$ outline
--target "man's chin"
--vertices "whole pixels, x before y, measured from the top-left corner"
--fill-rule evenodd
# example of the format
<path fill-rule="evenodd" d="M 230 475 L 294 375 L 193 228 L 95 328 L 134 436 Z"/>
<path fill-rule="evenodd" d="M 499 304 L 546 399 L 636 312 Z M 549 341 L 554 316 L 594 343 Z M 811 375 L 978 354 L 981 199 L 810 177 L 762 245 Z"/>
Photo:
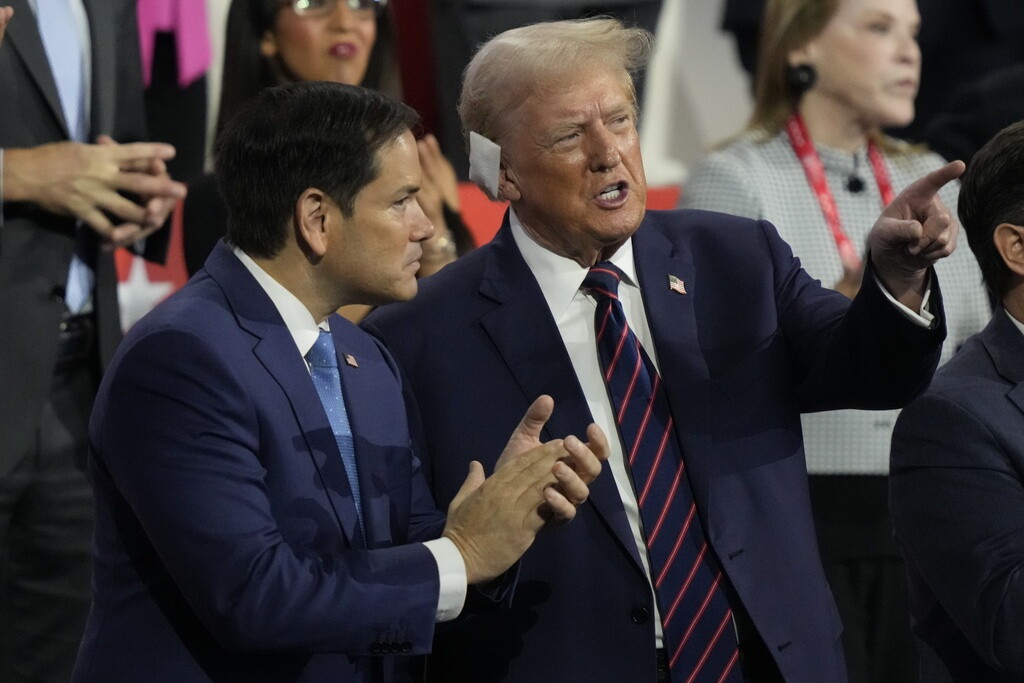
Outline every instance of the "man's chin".
<path fill-rule="evenodd" d="M 404 284 L 396 288 L 392 293 L 392 298 L 391 300 L 396 302 L 412 300 L 418 292 L 418 282 L 414 277 L 408 284 Z"/>

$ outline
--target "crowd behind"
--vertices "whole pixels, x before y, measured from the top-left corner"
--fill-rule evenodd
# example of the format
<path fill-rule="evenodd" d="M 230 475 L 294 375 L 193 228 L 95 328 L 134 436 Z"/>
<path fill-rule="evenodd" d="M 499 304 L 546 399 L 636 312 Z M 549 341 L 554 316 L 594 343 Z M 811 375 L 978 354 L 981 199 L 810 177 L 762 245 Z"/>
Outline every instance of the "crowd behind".
<path fill-rule="evenodd" d="M 153 507 L 174 503 L 116 450 L 151 443 L 138 425 L 189 399 L 216 414 L 238 398 L 224 388 L 192 394 L 171 362 L 191 342 L 159 333 L 180 323 L 165 310 L 121 344 L 113 250 L 123 248 L 156 262 L 166 257 L 169 216 L 178 215 L 190 283 L 174 305 L 220 297 L 208 283 L 232 272 L 233 252 L 283 312 L 274 279 L 304 302 L 331 303 L 313 322 L 361 350 L 338 356 L 352 368 L 380 354 L 403 386 L 377 408 L 402 405 L 415 451 L 410 528 L 375 540 L 360 511 L 355 526 L 364 546 L 426 542 L 438 567 L 446 561 L 432 538 L 451 537 L 462 554 L 461 620 L 421 642 L 417 631 L 367 635 L 388 654 L 433 652 L 424 670 L 366 668 L 350 645 L 240 633 L 226 648 L 257 650 L 271 679 L 290 680 L 299 664 L 266 654 L 306 649 L 351 654 L 351 679 L 540 680 L 556 674 L 569 623 L 618 600 L 655 607 L 623 608 L 652 652 L 647 680 L 687 680 L 678 667 L 711 661 L 723 680 L 1024 680 L 1024 419 L 1020 394 L 1024 296 L 1023 170 L 1024 10 L 1003 4 L 898 0 L 774 0 L 724 3 L 723 29 L 734 34 L 755 103 L 748 126 L 709 149 L 680 187 L 678 212 L 645 212 L 646 185 L 636 139 L 645 60 L 661 2 L 530 5 L 433 3 L 441 129 L 435 137 L 402 105 L 394 0 L 230 0 L 217 117 L 207 132 L 204 98 L 176 81 L 188 63 L 187 20 L 147 38 L 153 15 L 203 11 L 203 2 L 18 0 L 0 16 L 0 681 L 92 679 L 133 670 L 105 660 L 116 599 L 129 614 L 146 581 L 99 606 L 95 572 L 123 578 L 128 565 L 176 565 L 164 552 L 200 552 L 169 542 Z M 647 516 L 644 480 L 628 451 L 632 437 L 602 355 L 587 366 L 572 315 L 592 301 L 636 341 L 638 375 L 652 378 L 652 413 L 685 426 L 678 482 L 693 490 L 689 517 L 667 497 L 661 518 Z M 458 540 L 490 531 L 471 525 L 464 480 L 469 460 L 483 460 L 492 492 L 517 454 L 551 457 L 523 414 L 574 440 L 560 456 L 575 463 L 572 475 L 542 460 L 557 498 L 532 502 L 549 510 L 507 564 L 482 569 Z M 365 214 L 361 190 L 389 177 L 392 157 L 418 167 L 412 217 L 420 292 L 383 286 L 385 246 L 367 238 L 364 253 L 339 254 L 309 226 Z M 660 583 L 690 541 L 685 530 L 667 556 L 652 538 L 664 519 L 687 529 L 697 510 L 693 581 L 709 580 L 705 607 L 736 627 L 732 641 L 715 631 L 702 658 L 684 649 L 698 621 L 681 636 Z M 288 188 L 308 158 L 309 170 L 354 191 L 350 205 L 303 191 L 284 235 L 259 224 L 277 189 L 256 190 L 261 174 Z M 745 541 L 748 557 L 769 537 L 791 573 L 777 583 L 781 601 L 806 598 L 806 616 L 780 612 L 742 577 L 769 583 L 775 569 L 735 568 L 723 548 L 757 529 L 765 539 Z M 703 263 L 667 261 L 671 293 L 698 301 L 692 329 L 666 338 L 649 269 L 657 251 L 703 255 Z M 492 245 L 476 245 L 460 207 L 459 183 L 471 180 L 512 207 Z M 636 558 L 640 589 L 622 580 L 606 549 L 579 541 L 590 525 L 613 527 L 622 555 Z M 321 149 L 316 140 L 339 123 L 310 104 L 312 96 L 365 112 L 344 123 L 357 139 Z M 758 476 L 733 485 L 718 436 L 760 462 Z M 254 414 L 265 408 L 247 380 L 198 361 L 190 371 L 253 398 Z M 209 648 L 181 636 L 211 681 L 238 674 Z M 504 322 L 472 297 L 504 302 L 509 284 L 533 303 Z M 362 160 L 370 174 L 336 179 L 321 156 L 327 149 Z M 820 649 L 789 655 L 774 622 L 787 618 Z M 603 178 L 585 190 L 624 224 L 592 217 L 571 178 Z M 158 379 L 183 391 L 181 399 L 143 392 L 136 412 L 123 394 Z M 606 41 L 564 23 L 594 15 L 612 19 Z M 717 513 L 703 486 L 757 502 Z M 613 275 L 613 284 L 593 284 L 583 269 L 567 294 L 563 279 L 580 266 Z M 346 394 L 358 462 L 365 423 Z M 703 371 L 688 374 L 672 345 L 699 354 Z M 579 420 L 559 422 L 558 407 L 585 396 Z M 185 600 L 158 604 L 167 613 L 190 606 L 209 629 L 203 605 Z M 244 410 L 225 418 L 237 430 L 217 438 L 245 441 Z M 905 225 L 916 219 L 934 240 L 916 246 Z M 983 376 L 990 361 L 1011 386 L 998 391 Z M 429 623 L 446 621 L 444 578 Z M 174 574 L 204 598 L 202 572 Z M 194 482 L 154 454 L 153 471 Z M 244 166 L 246 133 L 266 148 Z M 420 459 L 432 503 L 417 500 Z M 315 384 L 317 368 L 285 314 Z M 217 428 L 194 418 L 192 436 L 208 438 Z M 201 150 L 209 132 L 216 142 L 212 171 Z M 800 471 L 781 470 L 783 454 L 796 452 Z M 555 396 L 555 413 L 532 402 L 540 393 Z M 303 607 L 272 599 L 286 620 Z M 781 332 L 757 328 L 769 309 Z M 601 674 L 614 681 L 634 670 L 624 665 Z M 604 517 L 602 496 L 611 494 L 618 513 Z M 396 147 L 372 139 L 386 124 Z M 521 407 L 507 397 L 539 388 Z M 210 601 L 246 599 L 239 587 Z M 765 505 L 780 507 L 778 519 L 760 519 Z M 680 401 L 683 394 L 706 398 L 698 409 Z M 434 517 L 433 502 L 450 513 L 448 525 Z M 607 657 L 633 648 L 626 634 Z M 705 449 L 721 461 L 701 472 Z M 333 310 L 381 341 L 343 325 Z M 565 111 L 575 112 L 571 125 L 552 126 Z M 383 571 L 371 562 L 352 576 Z M 549 383 L 572 385 L 564 399 Z M 552 516 L 565 525 L 540 532 Z"/>

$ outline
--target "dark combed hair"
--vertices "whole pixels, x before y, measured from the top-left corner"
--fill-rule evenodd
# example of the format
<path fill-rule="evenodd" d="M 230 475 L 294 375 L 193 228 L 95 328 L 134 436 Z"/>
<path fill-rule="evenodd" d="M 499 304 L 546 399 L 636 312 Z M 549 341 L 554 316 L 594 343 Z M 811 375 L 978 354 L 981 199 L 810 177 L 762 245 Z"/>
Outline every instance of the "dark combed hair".
<path fill-rule="evenodd" d="M 1005 128 L 993 137 L 971 160 L 963 177 L 958 204 L 958 214 L 970 246 L 978 262 L 987 288 L 994 297 L 1001 300 L 1009 288 L 1012 274 L 995 247 L 993 240 L 994 231 L 1002 223 L 1024 225 L 1024 186 L 1020 183 L 1024 177 L 1024 121 L 1020 121 Z"/>
<path fill-rule="evenodd" d="M 254 257 L 271 258 L 285 245 L 296 200 L 307 188 L 315 187 L 327 193 L 347 217 L 352 215 L 357 194 L 379 174 L 377 151 L 417 124 L 419 116 L 411 108 L 377 92 L 355 86 L 323 82 L 305 82 L 265 89 L 243 106 L 221 135 L 216 148 L 215 172 L 217 184 L 228 208 L 227 236 L 229 241 Z"/>

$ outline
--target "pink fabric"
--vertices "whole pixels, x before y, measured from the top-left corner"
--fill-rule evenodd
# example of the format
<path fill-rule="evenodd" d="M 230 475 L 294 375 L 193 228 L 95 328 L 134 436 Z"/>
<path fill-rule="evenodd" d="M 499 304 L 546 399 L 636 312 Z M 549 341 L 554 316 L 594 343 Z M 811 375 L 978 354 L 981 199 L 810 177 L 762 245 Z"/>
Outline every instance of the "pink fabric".
<path fill-rule="evenodd" d="M 211 51 L 205 0 L 138 0 L 137 11 L 144 82 L 147 87 L 151 84 L 156 32 L 171 32 L 175 34 L 178 64 L 178 86 L 184 89 L 205 73 L 210 65 Z"/>

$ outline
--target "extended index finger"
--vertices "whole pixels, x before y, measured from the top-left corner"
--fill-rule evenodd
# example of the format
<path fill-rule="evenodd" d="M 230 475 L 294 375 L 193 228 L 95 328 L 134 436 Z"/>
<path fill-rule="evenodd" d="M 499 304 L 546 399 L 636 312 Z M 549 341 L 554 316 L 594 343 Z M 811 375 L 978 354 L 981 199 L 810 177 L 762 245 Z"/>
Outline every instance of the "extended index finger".
<path fill-rule="evenodd" d="M 929 173 L 910 184 L 901 194 L 905 196 L 913 196 L 917 198 L 926 200 L 937 194 L 942 187 L 961 176 L 966 171 L 966 166 L 963 161 L 957 160 L 948 163 L 944 166 Z"/>

